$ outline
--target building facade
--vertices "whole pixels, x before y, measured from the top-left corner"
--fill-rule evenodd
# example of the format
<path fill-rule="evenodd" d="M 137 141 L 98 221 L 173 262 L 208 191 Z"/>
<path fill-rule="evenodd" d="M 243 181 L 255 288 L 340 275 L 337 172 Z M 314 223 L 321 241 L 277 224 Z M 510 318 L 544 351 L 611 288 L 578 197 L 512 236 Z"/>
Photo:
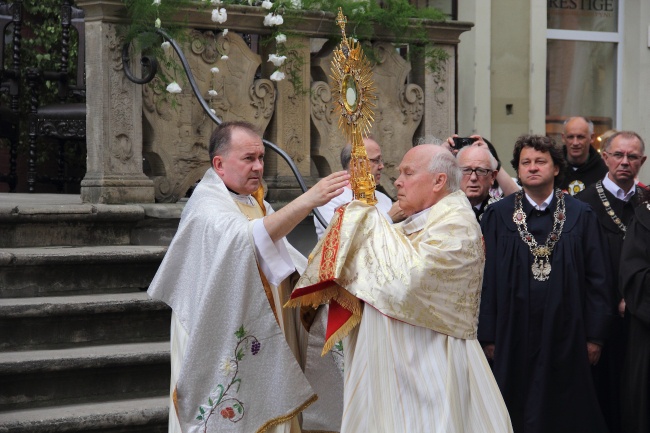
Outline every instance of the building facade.
<path fill-rule="evenodd" d="M 458 118 L 457 130 L 460 135 L 481 134 L 493 141 L 504 160 L 508 160 L 516 138 L 524 133 L 547 134 L 559 140 L 564 118 L 574 115 L 585 115 L 594 121 L 596 134 L 600 134 L 610 129 L 637 131 L 645 140 L 650 140 L 650 125 L 647 121 L 650 111 L 650 18 L 650 2 L 638 0 L 467 0 L 439 5 L 455 13 L 458 20 L 474 22 L 472 30 L 463 34 L 458 49 Z M 650 184 L 650 167 L 645 166 L 640 174 L 640 181 Z M 514 174 L 509 164 L 504 165 Z"/>

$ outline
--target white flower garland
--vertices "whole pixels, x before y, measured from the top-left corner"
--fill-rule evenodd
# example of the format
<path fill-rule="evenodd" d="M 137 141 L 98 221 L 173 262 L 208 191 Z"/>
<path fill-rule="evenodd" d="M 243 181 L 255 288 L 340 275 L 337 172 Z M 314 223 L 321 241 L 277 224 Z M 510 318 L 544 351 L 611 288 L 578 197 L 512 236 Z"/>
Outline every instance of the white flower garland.
<path fill-rule="evenodd" d="M 280 69 L 288 57 L 277 54 L 270 54 L 268 60 L 276 67 L 275 71 L 271 74 L 270 79 L 277 82 L 283 80 L 286 76 Z M 263 25 L 271 27 L 281 26 L 284 22 L 283 16 L 276 11 L 268 13 L 264 18 Z M 227 22 L 227 12 L 225 8 L 217 7 L 211 11 L 211 20 L 216 23 L 221 24 Z M 166 90 L 170 93 L 179 93 L 183 91 L 176 81 L 174 81 L 168 85 Z M 275 37 L 277 45 L 286 43 L 287 39 L 286 35 L 282 33 L 278 33 Z M 261 6 L 270 11 L 274 6 L 272 0 L 263 0 Z M 170 43 L 166 41 L 160 45 L 167 56 L 170 51 Z M 211 100 L 218 95 L 217 90 L 211 89 L 207 91 L 209 99 Z M 223 0 L 204 0 L 214 6 L 218 6 L 223 4 Z M 213 79 L 220 72 L 218 67 L 213 67 L 210 69 Z M 161 28 L 161 19 L 157 17 L 154 24 L 156 28 Z M 153 0 L 152 5 L 157 7 L 161 5 L 161 0 Z M 225 37 L 228 33 L 228 29 L 223 29 L 221 34 Z M 228 60 L 228 55 L 222 55 L 221 60 Z M 250 6 L 254 0 L 248 0 Z M 214 109 L 210 110 L 215 113 Z"/>

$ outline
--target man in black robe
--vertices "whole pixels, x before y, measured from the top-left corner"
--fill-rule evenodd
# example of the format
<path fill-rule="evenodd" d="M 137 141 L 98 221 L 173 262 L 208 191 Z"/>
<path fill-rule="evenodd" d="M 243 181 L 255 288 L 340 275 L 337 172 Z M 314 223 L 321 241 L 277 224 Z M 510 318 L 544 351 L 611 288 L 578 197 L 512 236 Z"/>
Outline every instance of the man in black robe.
<path fill-rule="evenodd" d="M 630 317 L 629 332 L 629 342 L 623 375 L 622 416 L 624 431 L 629 433 L 650 432 L 650 267 L 650 203 L 646 200 L 650 199 L 650 194 L 645 190 L 646 201 L 636 208 L 635 217 L 628 226 L 626 238 L 621 253 L 620 276 L 620 285 Z"/>
<path fill-rule="evenodd" d="M 605 241 L 595 215 L 589 206 L 563 193 L 557 188 L 566 165 L 561 149 L 547 136 L 522 136 L 516 141 L 512 164 L 524 189 L 489 206 L 482 219 L 481 225 L 485 240 L 486 262 L 479 320 L 478 335 L 488 358 L 494 361 L 494 373 L 511 416 L 515 433 L 593 433 L 608 432 L 599 408 L 589 366 L 598 363 L 601 345 L 606 338 L 613 311 L 610 288 L 609 262 Z"/>
<path fill-rule="evenodd" d="M 644 154 L 644 142 L 638 134 L 628 131 L 621 131 L 611 136 L 606 142 L 602 152 L 604 161 L 608 168 L 608 173 L 596 183 L 589 186 L 575 197 L 592 207 L 605 234 L 611 261 L 612 282 L 611 293 L 619 314 L 613 318 L 611 334 L 604 347 L 600 361 L 592 370 L 595 385 L 601 408 L 611 433 L 622 433 L 621 416 L 621 374 L 626 350 L 627 320 L 625 316 L 625 302 L 617 287 L 621 248 L 626 234 L 626 228 L 634 214 L 634 210 L 640 201 L 635 179 L 646 158 Z"/>
<path fill-rule="evenodd" d="M 565 173 L 563 180 L 559 185 L 560 188 L 567 191 L 573 196 L 582 191 L 588 186 L 603 178 L 607 172 L 607 168 L 601 156 L 593 146 L 595 140 L 594 127 L 593 122 L 583 116 L 569 117 L 564 123 L 562 137 L 564 144 L 564 155 L 568 163 L 568 167 Z"/>

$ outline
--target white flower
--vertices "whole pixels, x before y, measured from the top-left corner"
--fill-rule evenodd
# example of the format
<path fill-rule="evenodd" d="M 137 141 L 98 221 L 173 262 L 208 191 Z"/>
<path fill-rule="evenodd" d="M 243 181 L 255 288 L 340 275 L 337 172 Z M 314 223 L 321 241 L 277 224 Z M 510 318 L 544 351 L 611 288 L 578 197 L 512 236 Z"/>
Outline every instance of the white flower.
<path fill-rule="evenodd" d="M 224 23 L 227 19 L 227 13 L 225 8 L 220 8 L 222 9 L 214 9 L 212 12 L 212 18 L 211 18 L 213 22 L 222 23 Z"/>
<path fill-rule="evenodd" d="M 275 65 L 274 66 L 278 67 L 282 65 L 286 59 L 286 56 L 279 56 L 275 54 L 270 54 L 267 62 L 271 62 Z"/>
<path fill-rule="evenodd" d="M 277 44 L 281 44 L 285 43 L 287 39 L 286 36 L 286 35 L 279 33 L 276 37 L 276 42 Z"/>
<path fill-rule="evenodd" d="M 272 8 L 273 4 L 272 2 L 268 0 L 264 0 L 262 3 L 262 7 L 268 10 Z"/>
<path fill-rule="evenodd" d="M 228 60 L 229 57 L 226 55 L 222 55 L 221 58 L 221 60 Z"/>
<path fill-rule="evenodd" d="M 174 81 L 168 85 L 166 89 L 169 93 L 174 93 L 172 94 L 179 93 L 182 91 L 182 90 L 178 83 Z"/>
<path fill-rule="evenodd" d="M 224 375 L 228 376 L 234 373 L 235 372 L 237 367 L 235 362 L 231 359 L 224 357 L 221 361 L 219 365 L 219 369 Z"/>
<path fill-rule="evenodd" d="M 211 73 L 213 74 L 217 74 L 219 73 L 219 69 L 218 67 L 214 67 L 210 69 Z"/>
<path fill-rule="evenodd" d="M 153 0 L 153 1 L 152 5 L 159 6 L 161 4 L 161 0 Z"/>
<path fill-rule="evenodd" d="M 282 24 L 283 24 L 283 19 L 281 15 L 274 15 L 273 13 L 269 13 L 264 19 L 264 25 L 267 26 L 278 26 Z"/>
<path fill-rule="evenodd" d="M 161 21 L 158 17 L 155 21 L 155 28 L 160 28 L 161 26 Z"/>
<path fill-rule="evenodd" d="M 165 53 L 165 54 L 169 54 L 170 49 L 171 45 L 170 42 L 166 41 L 164 41 L 161 45 L 161 47 Z"/>
<path fill-rule="evenodd" d="M 278 70 L 276 70 L 270 77 L 271 80 L 276 81 L 280 81 L 284 79 L 285 78 L 285 74 L 282 72 Z"/>
<path fill-rule="evenodd" d="M 222 32 L 222 34 L 224 37 L 228 34 L 229 30 L 228 29 L 224 29 Z"/>
<path fill-rule="evenodd" d="M 208 92 L 208 95 L 212 97 L 214 97 L 218 95 L 217 91 L 216 91 L 212 89 L 211 88 Z"/>

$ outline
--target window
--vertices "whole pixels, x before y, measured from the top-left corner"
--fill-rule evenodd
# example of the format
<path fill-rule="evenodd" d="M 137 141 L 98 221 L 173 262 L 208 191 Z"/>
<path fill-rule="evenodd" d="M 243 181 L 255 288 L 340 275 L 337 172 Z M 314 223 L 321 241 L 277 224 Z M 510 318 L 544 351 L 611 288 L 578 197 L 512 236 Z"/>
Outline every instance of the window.
<path fill-rule="evenodd" d="M 566 118 L 575 115 L 582 115 L 591 119 L 594 123 L 595 134 L 599 135 L 619 124 L 618 109 L 620 98 L 619 71 L 621 59 L 620 45 L 622 40 L 619 19 L 622 15 L 622 0 L 547 0 L 546 133 L 557 140 L 560 138 L 563 123 Z"/>

